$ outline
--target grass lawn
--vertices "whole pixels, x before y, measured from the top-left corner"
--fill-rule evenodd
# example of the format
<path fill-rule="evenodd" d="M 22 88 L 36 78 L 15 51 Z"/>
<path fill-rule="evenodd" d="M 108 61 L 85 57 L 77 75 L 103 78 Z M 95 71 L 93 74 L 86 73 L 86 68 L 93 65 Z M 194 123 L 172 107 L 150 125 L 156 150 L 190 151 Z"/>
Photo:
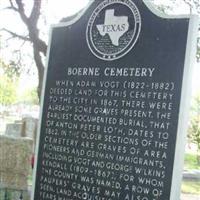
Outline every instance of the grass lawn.
<path fill-rule="evenodd" d="M 185 156 L 184 167 L 184 169 L 189 170 L 194 170 L 192 169 L 200 170 L 200 165 L 198 165 L 196 155 L 195 154 L 191 154 L 187 153 Z"/>
<path fill-rule="evenodd" d="M 181 190 L 183 193 L 196 194 L 200 195 L 200 181 L 193 182 L 189 181 L 183 181 L 182 184 Z"/>
<path fill-rule="evenodd" d="M 184 181 L 183 179 L 181 190 L 184 193 L 192 194 L 196 194 L 200 195 L 200 181 Z M 198 165 L 197 161 L 196 154 L 187 153 L 185 154 L 184 169 L 187 170 L 200 170 L 200 165 Z"/>

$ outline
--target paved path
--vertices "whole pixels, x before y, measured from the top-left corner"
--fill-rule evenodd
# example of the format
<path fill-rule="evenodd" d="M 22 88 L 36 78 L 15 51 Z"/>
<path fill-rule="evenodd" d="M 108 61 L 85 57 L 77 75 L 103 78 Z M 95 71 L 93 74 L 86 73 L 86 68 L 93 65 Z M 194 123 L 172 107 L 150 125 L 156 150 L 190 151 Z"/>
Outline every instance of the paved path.
<path fill-rule="evenodd" d="M 200 195 L 195 195 L 185 194 L 181 194 L 181 200 L 200 200 Z"/>

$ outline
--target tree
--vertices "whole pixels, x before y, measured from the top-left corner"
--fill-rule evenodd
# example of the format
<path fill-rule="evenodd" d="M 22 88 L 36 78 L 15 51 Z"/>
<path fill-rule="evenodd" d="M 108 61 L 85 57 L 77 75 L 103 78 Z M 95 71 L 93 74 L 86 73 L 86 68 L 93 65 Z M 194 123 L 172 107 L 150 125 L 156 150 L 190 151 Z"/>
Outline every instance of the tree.
<path fill-rule="evenodd" d="M 194 99 L 194 100 L 191 111 L 191 117 L 189 127 L 188 136 L 189 140 L 197 145 L 197 159 L 199 166 L 200 164 L 200 95 L 197 95 Z"/>
<path fill-rule="evenodd" d="M 198 0 L 183 0 L 185 3 L 189 5 L 190 9 L 190 13 L 194 13 L 192 12 L 200 14 L 200 1 Z"/>
<path fill-rule="evenodd" d="M 200 15 L 200 1 L 198 0 L 183 0 L 185 3 L 189 5 L 190 9 L 190 13 L 192 14 L 196 14 Z M 200 39 L 198 36 L 197 43 L 197 51 L 196 58 L 197 56 L 197 61 L 200 62 Z"/>
<path fill-rule="evenodd" d="M 4 75 L 5 75 L 10 79 L 14 79 L 19 78 L 21 71 L 21 69 L 19 65 L 18 65 L 13 61 L 12 61 L 8 64 L 6 64 L 0 57 L 0 68 Z"/>
<path fill-rule="evenodd" d="M 7 65 L 0 59 L 0 104 L 6 106 L 4 105 L 9 105 L 15 103 L 16 99 L 17 101 L 16 94 L 16 90 L 18 82 L 19 74 L 18 69 L 12 67 Z"/>
<path fill-rule="evenodd" d="M 3 29 L 1 30 L 5 31 L 11 35 L 12 37 L 20 39 L 24 41 L 24 42 L 28 42 L 27 41 L 31 43 L 33 48 L 33 57 L 37 68 L 38 74 L 38 78 L 39 82 L 37 91 L 40 98 L 43 79 L 44 71 L 44 65 L 42 61 L 42 56 L 40 55 L 46 56 L 47 49 L 47 45 L 44 40 L 43 41 L 40 37 L 38 26 L 38 22 L 41 14 L 41 4 L 42 0 L 33 0 L 33 5 L 30 14 L 28 15 L 25 9 L 25 1 L 23 0 L 8 0 L 9 4 L 7 8 L 5 8 L 15 12 L 19 15 L 22 21 L 26 27 L 28 32 L 28 36 L 18 34 L 18 33 L 11 31 L 12 30 Z"/>
<path fill-rule="evenodd" d="M 157 9 L 164 13 L 169 13 L 170 10 L 170 13 L 176 13 L 177 6 L 180 6 L 178 5 L 183 4 L 188 5 L 189 9 L 189 13 L 186 14 L 195 14 L 200 15 L 200 1 L 198 0 L 179 0 L 163 1 L 163 3 L 161 3 L 157 4 L 156 0 L 151 0 L 153 4 L 157 7 Z M 196 51 L 196 56 L 197 62 L 200 62 L 200 39 L 199 36 L 197 40 Z M 168 2 L 169 5 L 165 4 Z"/>
<path fill-rule="evenodd" d="M 0 104 L 5 106 L 15 103 L 16 99 L 16 84 L 17 80 L 14 80 L 5 75 L 0 75 Z"/>
<path fill-rule="evenodd" d="M 47 45 L 44 39 L 41 38 L 41 32 L 38 27 L 38 23 L 41 18 L 42 10 L 41 12 L 42 2 L 45 2 L 41 0 L 32 0 L 28 1 L 22 0 L 7 0 L 8 6 L 5 8 L 16 13 L 20 16 L 21 20 L 27 29 L 28 34 L 27 35 L 23 35 L 16 32 L 4 28 L 3 31 L 9 33 L 12 37 L 17 38 L 25 42 L 29 42 L 32 44 L 33 50 L 33 57 L 37 68 L 39 84 L 38 85 L 38 96 L 40 97 L 43 79 L 44 71 L 44 65 L 42 61 L 42 56 L 46 57 L 47 49 Z M 179 0 L 183 3 L 187 3 L 192 9 L 195 5 L 196 7 L 199 12 L 199 7 L 200 3 L 196 0 Z M 171 6 L 166 6 L 161 3 L 157 6 L 161 11 L 166 12 L 166 10 L 172 10 Z M 28 8 L 31 1 L 33 4 L 30 12 L 27 11 L 27 6 Z M 198 45 L 198 52 L 197 57 L 200 61 L 200 49 Z M 151 0 L 153 3 L 157 1 L 155 0 Z M 174 2 L 176 1 L 171 1 Z"/>
<path fill-rule="evenodd" d="M 39 101 L 38 103 L 37 92 L 36 88 L 30 88 L 24 91 L 23 92 L 22 96 L 19 97 L 18 101 L 21 102 L 31 105 L 38 105 Z"/>

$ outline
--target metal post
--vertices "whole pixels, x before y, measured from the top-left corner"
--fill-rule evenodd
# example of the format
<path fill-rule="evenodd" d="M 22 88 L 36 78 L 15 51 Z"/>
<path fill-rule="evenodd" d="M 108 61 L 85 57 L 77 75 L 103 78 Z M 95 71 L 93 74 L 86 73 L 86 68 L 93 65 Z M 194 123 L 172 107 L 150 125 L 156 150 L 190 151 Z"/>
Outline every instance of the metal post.
<path fill-rule="evenodd" d="M 19 200 L 23 200 L 23 192 L 22 190 L 19 198 Z"/>
<path fill-rule="evenodd" d="M 5 189 L 4 200 L 8 200 L 8 196 L 7 189 Z"/>

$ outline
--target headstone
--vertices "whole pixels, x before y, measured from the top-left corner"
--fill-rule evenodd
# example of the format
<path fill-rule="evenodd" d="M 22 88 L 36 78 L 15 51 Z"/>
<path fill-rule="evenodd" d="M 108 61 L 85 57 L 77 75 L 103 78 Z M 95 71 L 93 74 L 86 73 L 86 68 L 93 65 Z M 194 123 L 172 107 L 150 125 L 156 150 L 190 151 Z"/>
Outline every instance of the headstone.
<path fill-rule="evenodd" d="M 0 135 L 0 188 L 14 189 L 19 190 L 27 190 L 28 186 L 28 176 L 30 173 L 31 165 L 30 158 L 31 160 L 32 146 L 32 141 L 31 139 L 23 138 L 19 138 L 9 137 L 4 135 Z"/>
<path fill-rule="evenodd" d="M 37 119 L 30 117 L 28 118 L 23 118 L 23 120 L 22 120 L 25 124 L 25 136 L 28 137 L 33 138 L 35 137 L 35 133 L 37 128 Z"/>
<path fill-rule="evenodd" d="M 35 147 L 36 140 L 36 136 L 37 130 L 38 119 L 31 117 L 25 117 L 27 118 L 23 118 L 22 121 L 24 125 L 24 133 L 25 137 L 29 137 L 29 138 L 33 139 L 33 143 Z"/>
<path fill-rule="evenodd" d="M 92 1 L 86 11 L 71 21 L 54 26 L 52 30 L 49 52 L 48 69 L 46 75 L 40 133 L 38 147 L 37 166 L 35 174 L 34 194 L 31 199 L 36 200 L 56 199 L 61 200 L 82 200 L 86 199 L 103 200 L 178 200 L 180 196 L 181 166 L 183 159 L 184 140 L 186 129 L 189 91 L 188 87 L 190 74 L 190 58 L 194 58 L 195 51 L 192 47 L 192 34 L 196 33 L 195 17 L 180 17 L 172 19 L 152 13 L 148 1 L 134 0 L 108 0 L 100 1 Z"/>
<path fill-rule="evenodd" d="M 19 123 L 10 123 L 6 124 L 6 130 L 5 134 L 9 136 L 20 137 L 22 136 L 23 128 L 23 124 L 18 122 Z"/>

